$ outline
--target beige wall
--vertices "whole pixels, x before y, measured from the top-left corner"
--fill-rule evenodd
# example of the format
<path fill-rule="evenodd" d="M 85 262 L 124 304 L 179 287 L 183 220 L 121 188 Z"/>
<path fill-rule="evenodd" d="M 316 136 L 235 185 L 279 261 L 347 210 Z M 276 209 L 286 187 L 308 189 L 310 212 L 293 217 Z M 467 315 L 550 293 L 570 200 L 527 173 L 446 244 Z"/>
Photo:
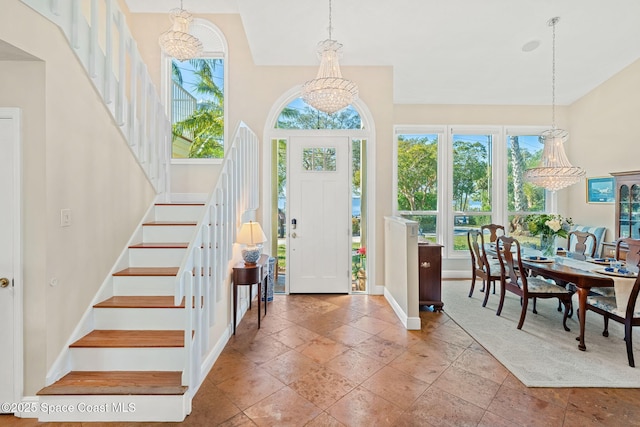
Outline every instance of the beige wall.
<path fill-rule="evenodd" d="M 609 176 L 609 172 L 617 172 L 629 170 L 640 170 L 640 145 L 638 135 L 640 135 L 640 99 L 637 95 L 640 91 L 640 60 L 633 63 L 570 106 L 570 127 L 571 133 L 567 151 L 572 164 L 585 168 L 587 177 Z M 589 225 L 607 225 L 606 241 L 615 240 L 615 206 L 611 204 L 586 204 L 586 187 L 583 182 L 567 189 L 567 212 L 578 223 Z"/>
<path fill-rule="evenodd" d="M 262 135 L 270 111 L 278 99 L 295 87 L 314 77 L 317 72 L 317 67 L 256 66 L 253 62 L 240 17 L 236 15 L 197 15 L 197 18 L 209 20 L 223 32 L 228 44 L 228 86 L 229 138 L 241 120 L 246 123 L 260 137 L 262 155 L 269 152 L 265 147 Z M 378 161 L 372 171 L 376 178 L 377 196 L 375 233 L 378 241 L 378 249 L 375 254 L 377 265 L 383 265 L 383 217 L 391 212 L 390 198 L 391 188 L 392 120 L 393 112 L 392 93 L 393 87 L 391 67 L 342 67 L 343 76 L 357 82 L 361 98 L 372 114 L 376 129 L 376 156 Z M 164 14 L 132 14 L 130 26 L 155 83 L 160 85 L 160 51 L 157 40 L 160 33 L 166 30 L 168 17 Z M 216 176 L 215 166 L 205 167 L 197 166 L 186 172 L 184 165 L 172 167 L 172 189 L 182 191 L 190 188 L 200 192 L 202 182 Z M 376 273 L 377 283 L 382 283 L 385 271 L 380 267 Z M 316 46 L 308 46 L 312 51 Z"/>
<path fill-rule="evenodd" d="M 46 372 L 60 352 L 155 195 L 151 187 L 93 88 L 58 28 L 17 0 L 2 2 L 0 17 L 0 38 L 42 60 L 42 62 L 0 62 L 0 104 L 4 107 L 19 107 L 23 109 L 23 191 L 25 366 L 25 395 L 35 394 L 44 384 Z M 64 208 L 72 209 L 72 226 L 60 228 L 60 210 Z M 49 285 L 53 278 L 58 281 L 55 287 Z"/>
<path fill-rule="evenodd" d="M 24 358 L 27 371 L 25 389 L 34 391 L 41 385 L 46 373 L 45 346 L 47 336 L 46 297 L 46 228 L 46 181 L 45 80 L 45 63 L 37 61 L 0 61 L 0 107 L 17 107 L 21 109 L 22 131 L 23 182 L 22 184 L 23 257 L 24 339 Z"/>
<path fill-rule="evenodd" d="M 372 113 L 376 131 L 375 165 L 372 169 L 376 183 L 376 221 L 374 228 L 377 241 L 377 251 L 373 255 L 377 266 L 383 265 L 383 216 L 391 214 L 393 124 L 418 125 L 512 125 L 551 126 L 551 106 L 423 105 L 393 105 L 393 70 L 389 67 L 343 67 L 343 74 L 359 84 L 361 98 Z M 618 146 L 622 152 L 633 153 L 634 117 L 638 115 L 638 97 L 625 96 L 640 84 L 639 64 L 634 64 L 571 106 L 556 106 L 556 125 L 570 131 L 570 138 L 565 145 L 570 161 L 586 169 L 588 176 L 600 176 L 612 171 L 640 168 L 633 165 L 633 157 L 627 156 L 622 163 L 617 158 Z M 316 67 L 263 67 L 254 65 L 240 18 L 236 15 L 197 15 L 219 27 L 226 37 L 229 48 L 229 127 L 234 128 L 241 119 L 260 135 L 266 124 L 267 115 L 278 98 L 315 75 Z M 578 223 L 590 225 L 605 224 L 610 231 L 607 236 L 609 240 L 613 238 L 613 205 L 585 204 L 585 184 L 582 182 L 558 193 L 558 211 L 573 218 Z M 156 83 L 160 83 L 160 51 L 157 45 L 157 36 L 167 28 L 166 14 L 131 14 L 132 31 L 148 64 L 152 77 Z M 201 188 L 201 182 L 208 182 L 216 173 L 205 167 L 178 170 L 174 167 L 173 187 L 178 189 Z M 381 267 L 376 272 L 376 283 L 383 283 L 384 274 Z M 615 144 L 616 150 L 610 150 L 611 143 Z M 455 268 L 455 263 L 444 267 Z"/>

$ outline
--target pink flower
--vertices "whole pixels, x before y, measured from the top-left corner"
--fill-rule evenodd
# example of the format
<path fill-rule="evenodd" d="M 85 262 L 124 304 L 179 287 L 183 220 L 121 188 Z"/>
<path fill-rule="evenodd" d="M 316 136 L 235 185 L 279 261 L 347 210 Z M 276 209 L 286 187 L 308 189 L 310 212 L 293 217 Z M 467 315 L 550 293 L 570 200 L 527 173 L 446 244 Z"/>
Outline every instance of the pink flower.
<path fill-rule="evenodd" d="M 366 255 L 366 248 L 364 247 L 360 247 L 357 251 L 357 253 L 363 257 L 367 256 Z"/>

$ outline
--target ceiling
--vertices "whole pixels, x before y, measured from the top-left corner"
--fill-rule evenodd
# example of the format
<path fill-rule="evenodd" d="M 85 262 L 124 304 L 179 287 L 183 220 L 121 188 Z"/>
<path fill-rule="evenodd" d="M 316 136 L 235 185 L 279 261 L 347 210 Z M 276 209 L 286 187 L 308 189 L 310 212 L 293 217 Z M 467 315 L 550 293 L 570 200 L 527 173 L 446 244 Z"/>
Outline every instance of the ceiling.
<path fill-rule="evenodd" d="M 635 0 L 343 0 L 332 0 L 333 38 L 345 45 L 341 66 L 392 66 L 394 78 L 394 102 L 402 104 L 474 104 L 547 105 L 551 103 L 552 47 L 552 28 L 547 24 L 550 18 L 557 16 L 561 18 L 556 27 L 556 104 L 563 105 L 572 103 L 640 57 L 640 1 Z M 183 7 L 196 15 L 204 13 L 240 14 L 256 65 L 317 65 L 316 43 L 328 38 L 329 0 L 183 0 Z M 165 13 L 181 4 L 178 0 L 125 0 L 132 13 L 145 12 Z M 522 51 L 528 42 L 539 42 L 539 47 L 529 52 Z M 357 71 L 350 70 L 347 76 L 357 83 Z"/>

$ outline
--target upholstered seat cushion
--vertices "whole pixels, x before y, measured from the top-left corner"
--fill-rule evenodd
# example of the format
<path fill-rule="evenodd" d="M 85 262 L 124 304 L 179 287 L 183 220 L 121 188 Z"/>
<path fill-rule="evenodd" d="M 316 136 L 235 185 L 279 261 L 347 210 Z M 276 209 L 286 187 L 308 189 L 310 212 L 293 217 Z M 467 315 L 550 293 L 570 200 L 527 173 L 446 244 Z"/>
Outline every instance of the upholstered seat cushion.
<path fill-rule="evenodd" d="M 624 318 L 626 315 L 626 313 L 618 309 L 616 303 L 616 298 L 614 297 L 599 296 L 595 295 L 591 295 L 587 297 L 587 302 L 588 304 L 600 309 L 617 315 Z M 636 310 L 634 313 L 634 317 L 640 317 L 640 311 L 636 305 Z"/>
<path fill-rule="evenodd" d="M 609 312 L 621 317 L 625 317 L 627 315 L 625 312 L 618 310 L 618 306 L 616 304 L 616 297 L 604 297 L 595 295 L 591 295 L 587 297 L 587 304 L 591 305 L 602 310 Z M 633 314 L 633 317 L 640 317 L 640 312 L 636 306 L 636 310 Z"/>
<path fill-rule="evenodd" d="M 613 297 L 615 297 L 615 289 L 612 287 L 594 287 L 589 290 L 593 293 L 598 294 L 598 296 Z"/>
<path fill-rule="evenodd" d="M 573 231 L 588 232 L 594 234 L 596 241 L 596 251 L 595 253 L 597 257 L 600 252 L 600 247 L 603 240 L 606 229 L 605 227 L 596 227 L 581 225 L 573 225 L 569 231 Z M 590 254 L 592 249 L 592 239 L 588 239 L 586 246 L 585 254 Z M 573 252 L 574 248 L 567 248 L 569 252 Z M 575 245 L 575 238 L 574 241 L 571 245 Z"/>
<path fill-rule="evenodd" d="M 565 293 L 571 293 L 563 287 L 556 284 L 540 278 L 534 277 L 528 277 L 527 281 L 529 292 L 544 293 L 556 293 L 560 294 Z M 522 287 L 520 283 L 518 284 Z"/>
<path fill-rule="evenodd" d="M 490 271 L 492 276 L 500 276 L 501 272 L 501 267 L 499 261 L 496 259 L 490 259 L 489 261 L 489 265 Z"/>

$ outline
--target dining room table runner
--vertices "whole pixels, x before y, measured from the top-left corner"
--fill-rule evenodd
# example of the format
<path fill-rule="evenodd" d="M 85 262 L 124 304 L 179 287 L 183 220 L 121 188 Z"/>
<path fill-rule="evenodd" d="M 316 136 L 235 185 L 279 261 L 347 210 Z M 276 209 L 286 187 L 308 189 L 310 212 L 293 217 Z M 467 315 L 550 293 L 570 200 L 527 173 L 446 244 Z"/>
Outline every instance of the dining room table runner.
<path fill-rule="evenodd" d="M 615 296 L 616 302 L 616 314 L 625 317 L 628 300 L 631 290 L 635 282 L 635 277 L 631 278 L 610 275 L 604 274 L 614 281 L 613 294 L 607 291 L 612 288 L 592 288 L 595 290 L 600 289 L 605 296 Z M 602 274 L 600 271 L 608 267 L 607 265 L 598 264 L 585 260 L 580 260 L 563 256 L 550 257 L 557 263 L 581 270 Z M 526 247 L 521 247 L 522 257 L 540 256 L 542 255 L 539 250 Z M 485 244 L 486 248 L 489 252 L 496 252 L 496 246 L 494 242 L 489 244 Z M 636 301 L 634 312 L 640 313 L 640 297 Z"/>
<path fill-rule="evenodd" d="M 616 314 L 617 314 L 625 318 L 628 299 L 636 279 L 635 277 L 623 277 L 604 274 L 613 280 L 614 284 L 614 292 L 616 300 Z M 592 262 L 557 256 L 555 258 L 555 262 L 577 269 L 593 272 L 597 274 L 603 274 L 602 270 L 608 267 L 606 265 L 596 264 Z M 634 312 L 640 312 L 640 298 L 636 302 Z"/>

